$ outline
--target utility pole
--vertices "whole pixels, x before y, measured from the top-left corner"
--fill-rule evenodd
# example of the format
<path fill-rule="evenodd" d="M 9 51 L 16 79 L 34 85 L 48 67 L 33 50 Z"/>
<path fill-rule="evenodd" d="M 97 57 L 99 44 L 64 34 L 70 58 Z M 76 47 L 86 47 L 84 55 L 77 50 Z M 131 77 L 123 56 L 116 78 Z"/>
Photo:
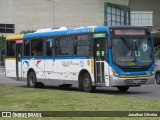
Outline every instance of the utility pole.
<path fill-rule="evenodd" d="M 53 16 L 53 28 L 55 28 L 55 8 L 54 10 L 55 4 L 55 0 L 53 0 L 53 14 L 52 12 Z"/>

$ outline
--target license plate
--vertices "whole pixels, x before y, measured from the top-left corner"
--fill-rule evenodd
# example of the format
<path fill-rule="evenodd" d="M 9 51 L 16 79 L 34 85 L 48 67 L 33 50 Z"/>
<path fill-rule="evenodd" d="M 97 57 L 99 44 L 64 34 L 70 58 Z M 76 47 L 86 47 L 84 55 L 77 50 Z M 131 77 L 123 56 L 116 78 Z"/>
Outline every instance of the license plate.
<path fill-rule="evenodd" d="M 136 84 L 140 83 L 140 80 L 133 80 L 133 83 L 137 83 Z"/>

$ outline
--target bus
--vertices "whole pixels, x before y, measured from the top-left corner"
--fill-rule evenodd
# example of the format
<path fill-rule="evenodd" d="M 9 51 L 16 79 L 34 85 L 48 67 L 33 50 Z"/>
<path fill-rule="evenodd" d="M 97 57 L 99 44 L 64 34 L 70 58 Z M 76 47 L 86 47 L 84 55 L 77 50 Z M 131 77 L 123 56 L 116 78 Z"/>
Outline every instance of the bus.
<path fill-rule="evenodd" d="M 131 87 L 135 87 L 140 86 L 146 84 L 153 84 L 155 81 L 155 67 L 154 52 L 153 41 L 151 33 L 149 29 L 144 27 L 122 26 L 116 26 L 112 27 L 104 26 L 99 26 L 95 27 L 90 27 L 66 29 L 54 29 L 38 31 L 34 33 L 30 33 L 22 35 L 6 36 L 6 58 L 5 60 L 6 76 L 15 79 L 19 81 L 26 81 L 28 86 L 33 88 L 42 87 L 45 85 L 52 85 L 70 87 L 73 85 L 86 92 L 90 92 L 94 91 L 96 87 L 105 87 L 109 86 L 113 87 L 117 87 L 119 91 L 127 91 Z"/>

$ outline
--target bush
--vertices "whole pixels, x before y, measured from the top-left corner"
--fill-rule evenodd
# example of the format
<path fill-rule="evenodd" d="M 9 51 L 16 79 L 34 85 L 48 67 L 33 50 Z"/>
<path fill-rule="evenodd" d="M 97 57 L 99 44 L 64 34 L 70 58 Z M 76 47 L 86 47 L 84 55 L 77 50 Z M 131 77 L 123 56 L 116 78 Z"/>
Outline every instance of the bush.
<path fill-rule="evenodd" d="M 19 33 L 21 34 L 32 33 L 36 31 L 32 30 L 23 30 Z"/>

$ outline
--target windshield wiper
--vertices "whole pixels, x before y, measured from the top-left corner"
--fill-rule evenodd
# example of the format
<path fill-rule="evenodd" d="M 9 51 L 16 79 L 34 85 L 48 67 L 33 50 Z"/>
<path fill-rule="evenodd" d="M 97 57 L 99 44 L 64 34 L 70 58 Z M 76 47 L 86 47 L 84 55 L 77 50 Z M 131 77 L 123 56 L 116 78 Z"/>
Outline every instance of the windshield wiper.
<path fill-rule="evenodd" d="M 123 42 L 126 46 L 129 50 L 130 49 L 130 45 L 129 45 L 127 41 L 126 43 L 127 40 L 123 37 L 121 37 L 121 38 Z"/>

